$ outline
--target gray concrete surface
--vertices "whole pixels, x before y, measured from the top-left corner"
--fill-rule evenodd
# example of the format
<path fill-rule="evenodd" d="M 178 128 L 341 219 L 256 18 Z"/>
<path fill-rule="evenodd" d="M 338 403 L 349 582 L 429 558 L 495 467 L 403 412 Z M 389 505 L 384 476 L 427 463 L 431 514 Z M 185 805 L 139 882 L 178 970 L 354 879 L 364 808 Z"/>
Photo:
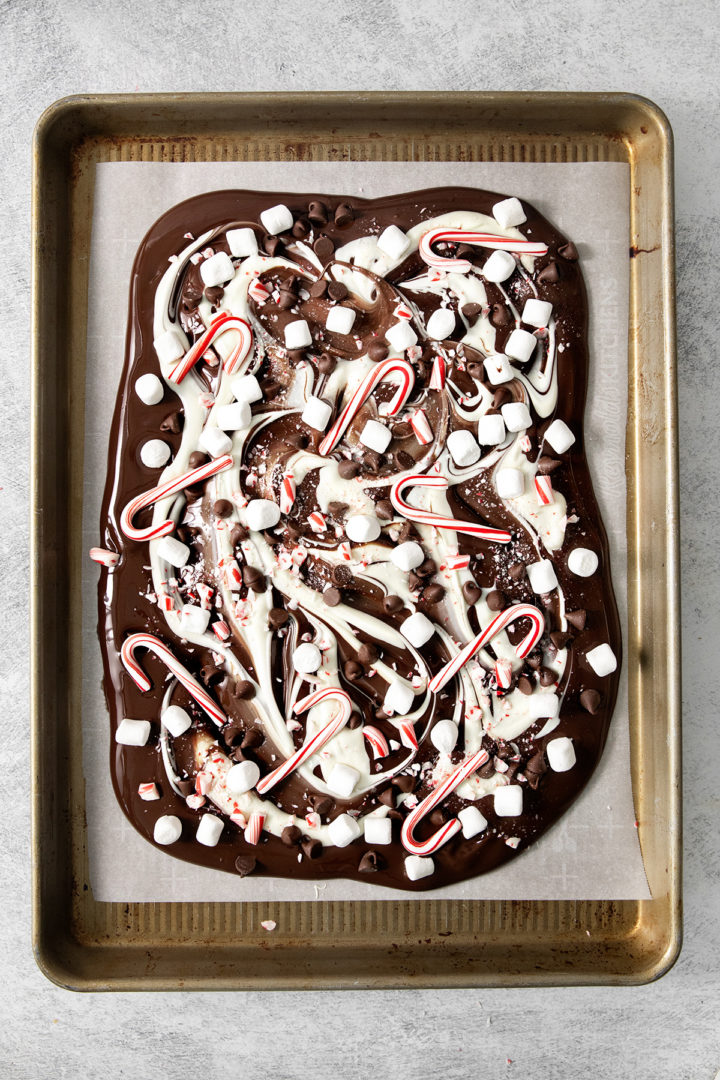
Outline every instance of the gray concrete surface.
<path fill-rule="evenodd" d="M 717 663 L 716 648 L 720 631 L 718 429 L 720 374 L 716 343 L 720 286 L 716 230 L 720 230 L 719 16 L 715 0 L 545 1 L 541 4 L 386 0 L 241 4 L 76 0 L 24 3 L 0 0 L 3 123 L 0 127 L 0 290 L 4 308 L 2 418 L 0 445 L 0 538 L 3 568 L 0 605 L 0 676 L 4 693 L 3 813 L 0 817 L 0 879 L 4 885 L 0 945 L 4 969 L 0 1005 L 0 1076 L 15 1080 L 43 1078 L 160 1078 L 204 1074 L 213 1077 L 364 1080 L 372 1072 L 399 1079 L 486 1077 L 712 1080 L 720 1067 L 718 928 Z M 684 595 L 686 938 L 680 962 L 660 983 L 636 989 L 601 989 L 204 996 L 138 995 L 78 996 L 54 988 L 36 971 L 29 947 L 29 812 L 27 796 L 27 616 L 28 372 L 30 136 L 38 113 L 59 96 L 79 92 L 240 89 L 424 89 L 625 90 L 647 95 L 666 109 L 676 133 L 679 261 L 680 417 Z"/>

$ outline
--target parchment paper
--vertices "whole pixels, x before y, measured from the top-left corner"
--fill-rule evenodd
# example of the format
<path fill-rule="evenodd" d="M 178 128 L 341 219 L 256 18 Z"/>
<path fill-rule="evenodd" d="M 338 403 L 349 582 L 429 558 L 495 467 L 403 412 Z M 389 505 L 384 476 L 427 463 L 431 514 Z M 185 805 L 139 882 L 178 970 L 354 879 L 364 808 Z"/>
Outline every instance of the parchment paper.
<path fill-rule="evenodd" d="M 334 193 L 370 197 L 440 185 L 475 186 L 518 196 L 531 202 L 578 246 L 590 301 L 590 376 L 586 425 L 591 474 L 610 542 L 612 572 L 625 640 L 627 636 L 627 549 L 625 527 L 625 433 L 627 388 L 629 169 L 620 163 L 542 164 L 415 163 L 120 163 L 97 165 L 90 266 L 83 533 L 85 551 L 97 543 L 112 411 L 123 361 L 130 272 L 136 249 L 152 223 L 172 205 L 193 195 L 222 188 Z M 184 863 L 152 847 L 129 825 L 115 799 L 109 774 L 109 723 L 101 687 L 102 665 L 96 634 L 97 566 L 85 558 L 83 580 L 83 746 L 91 888 L 99 901 L 371 900 L 409 898 L 409 893 L 342 880 L 322 883 L 236 876 Z M 638 842 L 630 783 L 627 675 L 624 668 L 606 750 L 591 782 L 574 806 L 541 840 L 503 868 L 451 887 L 411 895 L 415 898 L 516 899 L 640 899 L 650 897 Z"/>

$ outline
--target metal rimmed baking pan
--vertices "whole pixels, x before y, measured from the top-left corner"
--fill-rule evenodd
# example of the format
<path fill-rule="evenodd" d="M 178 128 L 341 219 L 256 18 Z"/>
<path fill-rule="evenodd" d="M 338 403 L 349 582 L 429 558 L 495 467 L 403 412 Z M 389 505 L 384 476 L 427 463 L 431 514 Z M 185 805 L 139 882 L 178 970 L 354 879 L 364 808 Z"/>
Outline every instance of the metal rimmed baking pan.
<path fill-rule="evenodd" d="M 518 985 L 644 982 L 665 973 L 680 947 L 680 757 L 677 498 L 672 189 L 672 138 L 666 119 L 653 104 L 629 95 L 479 94 L 172 95 L 75 97 L 52 105 L 37 125 L 34 152 L 34 254 L 33 667 L 34 945 L 39 965 L 51 979 L 74 989 L 223 989 Z M 99 903 L 89 889 L 85 839 L 80 710 L 80 583 L 87 277 L 95 164 L 102 161 L 355 160 L 620 161 L 630 165 L 631 231 L 628 241 L 631 282 L 627 445 L 630 720 L 633 790 L 652 901 L 423 901 L 281 903 L 273 907 L 278 929 L 270 936 L 262 928 L 260 903 Z"/>

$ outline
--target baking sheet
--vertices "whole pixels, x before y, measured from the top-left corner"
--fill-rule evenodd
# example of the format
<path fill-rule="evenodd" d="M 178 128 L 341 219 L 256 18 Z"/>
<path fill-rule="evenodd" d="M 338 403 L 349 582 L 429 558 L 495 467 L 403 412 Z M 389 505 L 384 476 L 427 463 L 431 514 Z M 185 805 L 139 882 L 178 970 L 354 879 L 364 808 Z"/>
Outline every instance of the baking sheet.
<path fill-rule="evenodd" d="M 591 368 L 585 430 L 593 481 L 610 542 L 611 565 L 624 635 L 627 639 L 627 594 L 624 466 L 627 377 L 629 169 L 622 163 L 545 164 L 415 163 L 111 163 L 97 165 L 89 285 L 83 540 L 84 550 L 97 543 L 110 421 L 123 360 L 129 279 L 134 254 L 145 232 L 165 209 L 192 195 L 225 187 L 293 191 L 314 190 L 372 197 L 396 191 L 453 184 L 489 188 L 528 199 L 578 246 L 589 294 Z M 83 743 L 90 878 L 97 901 L 355 900 L 408 898 L 409 894 L 349 881 L 318 883 L 251 877 L 243 879 L 178 861 L 148 845 L 129 825 L 116 802 L 108 773 L 109 726 L 100 684 L 102 668 L 96 637 L 96 567 L 86 560 L 83 575 Z M 627 678 L 624 670 L 605 755 L 580 800 L 547 835 L 516 860 L 494 872 L 447 888 L 412 894 L 414 899 L 646 899 L 649 893 L 640 855 L 630 785 Z"/>

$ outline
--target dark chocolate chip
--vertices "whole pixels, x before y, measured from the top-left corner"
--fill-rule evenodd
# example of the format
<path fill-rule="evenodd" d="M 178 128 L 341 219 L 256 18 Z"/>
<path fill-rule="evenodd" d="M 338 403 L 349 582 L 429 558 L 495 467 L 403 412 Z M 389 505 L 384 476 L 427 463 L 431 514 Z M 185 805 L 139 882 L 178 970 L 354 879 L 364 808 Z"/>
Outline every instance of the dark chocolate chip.
<path fill-rule="evenodd" d="M 328 284 L 325 278 L 321 278 L 311 284 L 308 291 L 311 297 L 316 298 L 322 298 L 326 293 Z"/>
<path fill-rule="evenodd" d="M 358 873 L 372 873 L 378 871 L 382 865 L 382 859 L 376 851 L 367 851 L 362 857 L 358 865 Z"/>
<path fill-rule="evenodd" d="M 242 749 L 254 749 L 262 745 L 265 740 L 263 734 L 258 730 L 254 728 L 250 728 L 245 734 L 240 745 Z"/>
<path fill-rule="evenodd" d="M 343 673 L 346 679 L 351 682 L 354 682 L 362 678 L 365 673 L 363 666 L 355 661 L 349 660 L 343 666 Z"/>
<path fill-rule="evenodd" d="M 395 516 L 395 511 L 392 502 L 388 499 L 380 499 L 375 505 L 375 511 L 378 518 L 387 521 L 392 520 Z"/>
<path fill-rule="evenodd" d="M 323 264 L 330 261 L 334 254 L 335 247 L 333 241 L 328 237 L 323 235 L 317 238 L 313 245 L 313 250 Z"/>
<path fill-rule="evenodd" d="M 424 588 L 422 595 L 423 599 L 429 603 L 438 603 L 444 598 L 445 590 L 441 584 L 434 583 Z"/>
<path fill-rule="evenodd" d="M 344 227 L 350 225 L 354 219 L 354 212 L 352 207 L 346 203 L 340 203 L 335 210 L 334 216 L 335 224 L 340 227 Z"/>
<path fill-rule="evenodd" d="M 561 461 L 548 456 L 541 456 L 537 463 L 538 472 L 542 475 L 548 475 L 552 473 L 563 464 Z"/>
<path fill-rule="evenodd" d="M 352 572 L 349 567 L 343 564 L 339 564 L 332 569 L 331 576 L 333 581 L 340 586 L 347 586 L 351 584 L 353 579 Z"/>
<path fill-rule="evenodd" d="M 334 607 L 340 604 L 343 598 L 340 589 L 334 587 L 330 587 L 323 590 L 322 597 L 323 601 L 327 606 Z"/>
<path fill-rule="evenodd" d="M 359 728 L 363 726 L 363 717 L 354 711 L 347 722 L 347 726 L 350 730 L 354 730 Z"/>
<path fill-rule="evenodd" d="M 327 206 L 321 201 L 316 200 L 309 203 L 307 216 L 312 223 L 321 225 L 327 223 L 329 215 Z"/>
<path fill-rule="evenodd" d="M 193 451 L 189 457 L 189 463 L 190 469 L 198 469 L 209 461 L 208 455 L 200 451 Z"/>
<path fill-rule="evenodd" d="M 338 464 L 338 472 L 341 478 L 347 480 L 357 477 L 361 471 L 360 465 L 355 461 L 344 459 Z"/>
<path fill-rule="evenodd" d="M 508 573 L 511 579 L 518 582 L 524 580 L 526 576 L 526 567 L 524 563 L 520 561 L 516 561 L 509 566 Z"/>
<path fill-rule="evenodd" d="M 389 352 L 389 347 L 384 343 L 380 341 L 374 341 L 369 344 L 367 351 L 368 355 L 373 361 L 378 362 L 386 358 Z"/>
<path fill-rule="evenodd" d="M 538 274 L 538 282 L 543 283 L 548 283 L 553 284 L 558 282 L 560 276 L 557 263 L 552 261 Z"/>
<path fill-rule="evenodd" d="M 384 597 L 383 604 L 384 610 L 391 614 L 401 610 L 404 606 L 402 599 L 398 595 L 390 594 Z"/>
<path fill-rule="evenodd" d="M 413 591 L 422 588 L 424 583 L 423 580 L 416 571 L 410 571 L 408 575 L 408 585 L 411 591 Z"/>
<path fill-rule="evenodd" d="M 176 434 L 180 434 L 182 427 L 179 412 L 175 411 L 166 416 L 162 421 L 160 425 L 161 431 Z"/>
<path fill-rule="evenodd" d="M 289 620 L 289 614 L 285 609 L 275 607 L 270 610 L 268 617 L 268 621 L 271 628 L 276 630 L 284 626 Z"/>
<path fill-rule="evenodd" d="M 478 602 L 482 595 L 482 591 L 478 585 L 475 582 L 469 581 L 463 584 L 462 589 L 464 597 L 468 604 L 474 604 Z"/>
<path fill-rule="evenodd" d="M 423 562 L 417 569 L 417 574 L 422 577 L 430 576 L 436 572 L 436 566 L 434 560 L 430 558 L 426 558 Z"/>
<path fill-rule="evenodd" d="M 482 379 L 484 374 L 484 368 L 482 364 L 476 361 L 471 361 L 466 364 L 466 369 L 469 375 L 476 379 Z"/>
<path fill-rule="evenodd" d="M 491 611 L 496 612 L 503 610 L 507 603 L 507 596 L 500 590 L 495 589 L 495 590 L 490 591 L 486 599 L 488 607 Z"/>
<path fill-rule="evenodd" d="M 414 467 L 415 463 L 414 458 L 409 453 L 404 450 L 399 450 L 394 453 L 394 458 L 397 465 L 401 470 L 405 471 Z"/>
<path fill-rule="evenodd" d="M 429 816 L 430 823 L 436 827 L 441 827 L 448 819 L 448 813 L 442 806 L 438 806 Z"/>
<path fill-rule="evenodd" d="M 338 500 L 333 500 L 328 503 L 328 511 L 332 517 L 339 518 L 343 517 L 348 508 L 348 504 Z"/>
<path fill-rule="evenodd" d="M 374 474 L 378 473 L 383 463 L 383 456 L 376 451 L 372 450 L 366 450 L 362 456 L 362 463 L 366 471 Z"/>
<path fill-rule="evenodd" d="M 277 303 L 277 307 L 281 310 L 290 310 L 297 302 L 298 298 L 294 293 L 282 287 L 279 292 Z"/>
<path fill-rule="evenodd" d="M 216 517 L 223 518 L 227 518 L 233 512 L 233 505 L 228 499 L 217 499 L 213 505 L 213 511 Z"/>
<path fill-rule="evenodd" d="M 266 587 L 265 577 L 262 572 L 253 566 L 245 565 L 242 571 L 242 576 L 243 582 L 248 588 L 257 593 L 264 592 Z"/>
<path fill-rule="evenodd" d="M 301 843 L 301 848 L 306 857 L 312 860 L 318 858 L 322 855 L 323 846 L 320 840 L 316 838 L 305 837 Z"/>
<path fill-rule="evenodd" d="M 334 280 L 329 282 L 327 291 L 330 298 L 335 301 L 340 302 L 348 297 L 348 291 L 347 287 L 343 282 Z"/>
<path fill-rule="evenodd" d="M 272 235 L 266 235 L 263 241 L 264 248 L 269 256 L 279 255 L 283 251 L 284 247 L 282 240 L 278 236 Z"/>
<path fill-rule="evenodd" d="M 495 410 L 499 410 L 504 404 L 508 404 L 513 400 L 511 391 L 505 386 L 501 386 L 494 392 L 492 404 L 492 408 Z"/>
<path fill-rule="evenodd" d="M 602 702 L 602 698 L 599 692 L 594 689 L 586 689 L 581 692 L 579 696 L 580 703 L 583 708 L 592 715 L 596 714 Z"/>
<path fill-rule="evenodd" d="M 373 665 L 379 658 L 379 651 L 375 645 L 371 643 L 363 643 L 358 650 L 358 658 L 362 664 Z"/>
<path fill-rule="evenodd" d="M 291 825 L 283 828 L 281 835 L 281 841 L 285 846 L 292 847 L 297 846 L 301 842 L 303 835 L 300 829 L 297 826 Z"/>
<path fill-rule="evenodd" d="M 571 241 L 558 248 L 558 254 L 567 261 L 577 261 L 579 257 L 578 252 L 575 246 Z"/>
<path fill-rule="evenodd" d="M 392 788 L 393 787 L 388 787 L 377 796 L 379 802 L 384 805 L 392 809 L 395 809 L 395 804 L 396 796 Z"/>
<path fill-rule="evenodd" d="M 216 285 L 218 286 L 209 286 L 204 291 L 205 298 L 212 304 L 215 305 L 223 298 L 225 290 L 222 286 Z"/>
<path fill-rule="evenodd" d="M 467 303 L 461 307 L 461 313 L 466 319 L 470 325 L 473 325 L 482 312 L 482 305 L 475 303 Z"/>
<path fill-rule="evenodd" d="M 292 227 L 292 234 L 295 238 L 302 239 L 307 237 L 311 230 L 311 224 L 309 220 L 305 218 L 298 218 L 294 223 Z"/>
<path fill-rule="evenodd" d="M 234 865 L 237 872 L 241 877 L 247 876 L 255 871 L 257 864 L 256 859 L 252 856 L 240 855 L 236 857 Z"/>
<path fill-rule="evenodd" d="M 247 700 L 254 697 L 255 691 L 253 683 L 248 680 L 239 680 L 234 683 L 233 696 L 240 699 Z"/>
<path fill-rule="evenodd" d="M 331 812 L 335 805 L 334 800 L 329 796 L 321 794 L 314 794 L 309 797 L 309 803 L 313 810 L 321 816 L 323 816 Z"/>
<path fill-rule="evenodd" d="M 195 793 L 195 781 L 191 779 L 181 779 L 176 782 L 181 795 L 185 798 Z"/>
<path fill-rule="evenodd" d="M 552 631 L 549 636 L 554 646 L 559 650 L 566 648 L 571 643 L 573 639 L 570 633 L 562 631 Z"/>
<path fill-rule="evenodd" d="M 542 666 L 539 670 L 539 680 L 541 686 L 546 687 L 554 685 L 558 678 L 557 673 L 548 667 Z"/>
<path fill-rule="evenodd" d="M 398 791 L 405 794 L 411 793 L 415 787 L 415 778 L 407 774 L 399 774 L 391 780 L 392 787 L 397 788 Z"/>
<path fill-rule="evenodd" d="M 206 664 L 201 669 L 201 677 L 206 686 L 212 686 L 221 681 L 224 677 L 224 672 L 219 669 L 213 664 Z"/>
<path fill-rule="evenodd" d="M 505 304 L 499 303 L 494 303 L 491 308 L 490 315 L 490 320 L 493 326 L 498 327 L 502 327 L 510 325 L 513 320 L 512 315 L 509 309 Z"/>
<path fill-rule="evenodd" d="M 567 622 L 579 632 L 581 632 L 585 629 L 587 615 L 585 609 L 580 609 L 570 612 L 566 612 L 565 615 Z"/>
<path fill-rule="evenodd" d="M 242 541 L 248 538 L 249 533 L 246 527 L 238 523 L 233 526 L 230 535 L 230 540 L 232 545 L 235 546 L 239 545 Z"/>
<path fill-rule="evenodd" d="M 521 675 L 518 680 L 517 685 L 517 689 L 523 694 L 527 696 L 531 695 L 534 689 L 534 685 L 530 678 L 526 675 Z"/>
<path fill-rule="evenodd" d="M 335 370 L 337 363 L 336 358 L 327 353 L 322 353 L 318 360 L 318 369 L 321 374 L 325 375 L 329 375 Z"/>
<path fill-rule="evenodd" d="M 392 431 L 393 438 L 397 440 L 403 440 L 414 435 L 413 429 L 409 423 L 401 421 L 394 424 Z"/>

